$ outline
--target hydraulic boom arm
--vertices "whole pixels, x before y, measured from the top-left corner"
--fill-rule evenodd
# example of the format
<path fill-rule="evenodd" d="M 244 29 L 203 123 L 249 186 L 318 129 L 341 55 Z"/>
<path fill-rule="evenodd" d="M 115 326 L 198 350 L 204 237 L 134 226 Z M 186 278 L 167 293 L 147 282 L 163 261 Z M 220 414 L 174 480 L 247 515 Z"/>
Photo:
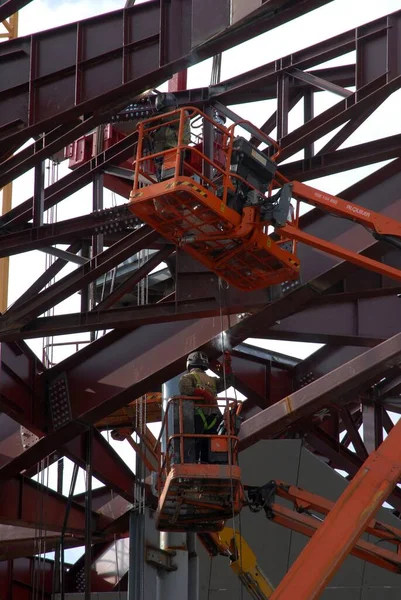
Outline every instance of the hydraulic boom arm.
<path fill-rule="evenodd" d="M 258 565 L 256 556 L 245 540 L 239 532 L 229 527 L 225 527 L 220 533 L 200 534 L 199 537 L 211 556 L 221 555 L 226 556 L 230 559 L 230 567 L 240 580 L 242 584 L 254 600 L 265 600 L 271 597 L 274 589 L 268 578 L 264 574 Z"/>
<path fill-rule="evenodd" d="M 303 201 L 313 206 L 320 208 L 333 215 L 351 220 L 365 227 L 376 239 L 385 241 L 401 250 L 401 222 L 324 192 L 294 180 L 291 184 L 291 194 L 296 200 Z M 279 228 L 279 233 L 284 237 L 301 242 L 365 268 L 397 280 L 401 280 L 401 270 L 390 266 L 368 257 L 304 232 L 297 224 L 291 224 L 287 222 L 284 226 Z M 281 175 L 277 174 L 279 179 Z"/>

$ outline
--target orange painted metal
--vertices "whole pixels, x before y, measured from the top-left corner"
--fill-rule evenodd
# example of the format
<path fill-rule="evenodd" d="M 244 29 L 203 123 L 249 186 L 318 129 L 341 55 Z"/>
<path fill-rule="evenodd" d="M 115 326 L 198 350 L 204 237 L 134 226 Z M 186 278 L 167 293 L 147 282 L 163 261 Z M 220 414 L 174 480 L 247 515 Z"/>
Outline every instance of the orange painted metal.
<path fill-rule="evenodd" d="M 337 216 L 352 220 L 363 226 L 374 234 L 393 236 L 401 239 L 401 223 L 395 220 L 365 208 L 331 195 L 299 182 L 295 181 L 291 183 L 294 198 L 325 210 Z M 298 227 L 288 224 L 279 230 L 289 238 L 304 243 L 324 252 L 333 255 L 367 269 L 396 280 L 401 281 L 401 271 L 395 268 L 337 245 L 304 232 Z"/>
<path fill-rule="evenodd" d="M 193 397 L 177 396 L 170 399 L 167 405 L 159 439 L 164 439 L 164 450 L 161 454 L 158 481 L 158 506 L 156 514 L 156 527 L 164 531 L 178 531 L 209 532 L 221 530 L 226 520 L 239 513 L 243 505 L 244 498 L 241 480 L 241 470 L 238 464 L 237 454 L 238 440 L 233 433 L 233 420 L 237 407 L 236 401 L 226 399 L 223 416 L 226 434 L 186 433 L 193 422 L 194 408 L 198 399 Z M 205 445 L 218 457 L 212 462 L 199 462 L 195 445 L 199 443 Z M 207 404 L 203 402 L 198 402 L 205 414 L 218 410 L 215 404 Z"/>
<path fill-rule="evenodd" d="M 401 478 L 401 421 L 399 421 L 379 448 L 371 454 L 335 504 L 306 547 L 289 570 L 272 596 L 272 600 L 311 600 L 319 598 L 328 583 L 357 543 L 362 533 L 373 524 L 372 520 L 377 512 Z"/>
<path fill-rule="evenodd" d="M 230 170 L 230 162 L 234 138 L 233 129 L 228 129 L 216 123 L 199 110 L 186 107 L 142 122 L 138 126 L 139 136 L 135 163 L 134 186 L 130 196 L 132 212 L 171 242 L 182 247 L 185 251 L 229 283 L 244 291 L 255 290 L 299 278 L 299 262 L 293 252 L 282 247 L 283 238 L 279 243 L 266 233 L 267 223 L 261 223 L 259 209 L 247 206 L 241 215 L 227 205 L 228 191 L 234 189 L 232 180 L 241 178 Z M 184 124 L 187 115 L 210 121 L 223 140 L 218 158 L 211 160 L 199 149 L 199 136 L 193 140 L 193 146 L 187 146 L 182 143 Z M 167 126 L 179 123 L 178 147 L 153 154 L 146 154 L 144 149 L 153 132 Z M 168 180 L 143 186 L 141 182 L 146 175 L 144 163 L 152 160 L 163 159 L 165 166 L 172 167 L 175 158 L 173 174 Z M 208 163 L 215 176 L 210 180 L 192 165 L 199 163 L 199 158 L 201 163 Z"/>
<path fill-rule="evenodd" d="M 363 226 L 377 236 L 391 236 L 401 239 L 401 223 L 365 208 L 313 188 L 297 181 L 291 182 L 293 197 L 297 202 L 294 218 L 289 218 L 285 226 L 275 228 L 273 236 L 268 234 L 269 221 L 261 221 L 260 206 L 244 206 L 240 214 L 228 206 L 229 192 L 234 190 L 235 181 L 241 180 L 249 191 L 256 190 L 260 199 L 264 194 L 231 170 L 231 161 L 236 123 L 227 128 L 216 123 L 201 111 L 191 107 L 185 107 L 142 121 L 138 126 L 139 137 L 135 162 L 134 187 L 130 196 L 132 212 L 159 232 L 162 236 L 183 249 L 193 257 L 230 284 L 244 291 L 258 289 L 297 279 L 300 267 L 296 252 L 296 242 L 302 242 L 319 250 L 401 282 L 401 271 L 397 269 L 302 231 L 299 221 L 299 203 L 303 201 L 343 218 L 350 219 Z M 212 160 L 203 153 L 203 136 L 192 134 L 191 142 L 183 143 L 185 121 L 194 118 L 209 121 L 220 141 L 218 153 L 215 148 Z M 150 150 L 153 133 L 173 124 L 178 130 L 177 147 L 152 154 Z M 168 180 L 156 183 L 153 172 L 149 173 L 149 164 L 159 159 L 172 171 Z M 277 171 L 269 193 L 289 181 Z M 211 175 L 202 174 L 202 165 L 208 164 Z M 270 138 L 265 139 L 278 150 L 272 159 L 279 156 L 280 151 Z"/>

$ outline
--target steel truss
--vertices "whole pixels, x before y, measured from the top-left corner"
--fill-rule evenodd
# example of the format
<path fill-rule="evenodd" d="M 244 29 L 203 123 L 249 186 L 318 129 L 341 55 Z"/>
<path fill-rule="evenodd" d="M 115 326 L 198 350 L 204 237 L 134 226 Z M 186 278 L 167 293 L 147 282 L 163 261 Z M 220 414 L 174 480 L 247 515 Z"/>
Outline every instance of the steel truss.
<path fill-rule="evenodd" d="M 61 180 L 43 189 L 39 165 L 81 136 L 88 133 L 145 91 L 186 67 L 325 4 L 328 0 L 262 2 L 257 10 L 233 25 L 224 9 L 213 26 L 199 14 L 197 0 L 177 0 L 165 4 L 154 1 L 0 45 L 3 86 L 0 91 L 1 187 L 33 167 L 37 171 L 34 195 L 0 218 L 0 258 L 38 249 L 51 251 L 54 244 L 68 244 L 68 248 L 0 318 L 0 484 L 17 498 L 12 510 L 0 500 L 0 526 L 33 526 L 23 499 L 43 492 L 26 478 L 47 455 L 52 462 L 64 454 L 83 467 L 87 459 L 87 430 L 92 430 L 92 471 L 107 488 L 92 493 L 94 517 L 92 561 L 97 559 L 116 536 L 126 535 L 135 476 L 97 430 L 95 425 L 145 393 L 156 392 L 163 382 L 183 371 L 187 353 L 201 347 L 216 361 L 220 353 L 218 342 L 222 327 L 232 348 L 237 389 L 246 396 L 241 437 L 243 449 L 261 438 L 302 435 L 306 446 L 352 477 L 394 427 L 389 412 L 401 413 L 399 359 L 401 353 L 399 288 L 380 275 L 369 273 L 305 246 L 298 249 L 302 268 L 301 282 L 293 287 L 247 294 L 221 289 L 214 275 L 199 269 L 147 227 L 140 228 L 124 206 L 102 211 L 95 186 L 93 213 L 44 226 L 43 213 L 102 176 L 107 187 L 127 198 L 132 184 L 111 171 L 131 158 L 136 140 L 135 132 L 95 154 Z M 391 159 L 392 162 L 340 193 L 341 197 L 397 219 L 401 208 L 401 139 L 400 135 L 338 149 L 401 84 L 399 56 L 401 51 L 401 11 L 397 12 L 208 88 L 176 92 L 180 105 L 193 104 L 205 110 L 215 107 L 232 117 L 235 104 L 277 98 L 277 107 L 261 128 L 267 135 L 275 129 L 282 149 L 279 163 L 304 149 L 304 158 L 284 163 L 280 169 L 285 176 L 304 181 Z M 363 229 L 314 210 L 302 217 L 303 230 L 400 268 L 400 254 L 371 238 Z M 24 343 L 24 339 L 82 331 L 91 332 L 113 328 L 111 332 L 47 370 Z M 21 557 L 35 554 L 33 536 L 18 537 L 16 528 L 1 548 L 0 579 L 11 596 L 14 589 L 27 585 L 32 561 Z M 317 342 L 328 344 L 303 362 L 244 344 L 249 336 Z M 172 276 L 164 286 L 156 287 L 148 306 L 116 308 L 117 304 L 158 265 L 167 261 Z M 89 300 L 95 283 L 141 250 L 155 250 L 148 260 L 95 304 Z M 60 540 L 59 510 L 65 511 L 65 499 L 52 493 L 47 548 L 56 547 Z M 43 317 L 45 311 L 77 292 L 81 292 L 81 313 Z M 77 495 L 70 510 L 71 528 L 83 543 L 84 512 Z M 314 114 L 314 96 L 322 90 L 336 94 L 339 100 L 323 113 Z M 304 124 L 290 132 L 289 113 L 300 101 L 304 106 Z M 314 68 L 354 50 L 355 62 L 339 67 Z M 84 565 L 72 566 L 67 582 L 70 591 L 78 591 L 77 577 Z M 20 424 L 40 439 L 35 443 L 21 445 Z M 92 574 L 92 591 L 109 591 L 113 586 Z M 23 4 L 10 0 L 0 6 L 0 20 Z M 46 288 L 74 257 L 78 268 Z M 198 25 L 191 33 L 181 26 L 180 9 Z M 338 130 L 317 154 L 313 144 L 340 126 Z M 401 512 L 401 496 L 397 487 L 388 500 Z M 14 156 L 12 152 L 33 135 L 36 142 Z M 51 592 L 51 568 L 46 562 L 46 591 Z"/>

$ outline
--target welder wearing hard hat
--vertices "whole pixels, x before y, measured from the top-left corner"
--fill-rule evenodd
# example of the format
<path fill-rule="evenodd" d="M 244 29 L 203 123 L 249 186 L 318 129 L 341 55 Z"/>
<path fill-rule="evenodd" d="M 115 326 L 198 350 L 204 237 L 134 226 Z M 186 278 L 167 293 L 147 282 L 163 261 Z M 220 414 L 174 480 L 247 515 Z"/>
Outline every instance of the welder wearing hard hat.
<path fill-rule="evenodd" d="M 155 131 L 153 139 L 154 147 L 152 152 L 157 153 L 177 147 L 178 143 L 179 123 L 179 113 L 167 116 L 163 119 L 163 123 L 167 123 Z M 170 93 L 161 93 L 156 97 L 155 106 L 156 110 L 160 113 L 168 113 L 175 110 L 178 106 L 177 101 L 174 95 Z M 175 154 L 166 155 L 162 161 L 161 179 L 166 179 L 173 176 L 175 165 Z M 190 120 L 185 118 L 182 145 L 189 145 L 191 136 Z"/>
<path fill-rule="evenodd" d="M 203 352 L 197 351 L 190 354 L 187 359 L 187 373 L 180 378 L 179 385 L 179 391 L 181 396 L 193 396 L 200 399 L 196 401 L 194 422 L 195 434 L 217 434 L 219 426 L 222 420 L 222 416 L 218 407 L 217 396 L 220 392 L 233 385 L 233 378 L 231 370 L 231 361 L 228 354 L 225 355 L 225 377 L 218 378 L 209 376 L 206 372 L 209 367 L 209 361 L 207 355 Z M 196 461 L 200 458 L 202 462 L 207 462 L 208 452 L 208 438 L 196 440 Z"/>

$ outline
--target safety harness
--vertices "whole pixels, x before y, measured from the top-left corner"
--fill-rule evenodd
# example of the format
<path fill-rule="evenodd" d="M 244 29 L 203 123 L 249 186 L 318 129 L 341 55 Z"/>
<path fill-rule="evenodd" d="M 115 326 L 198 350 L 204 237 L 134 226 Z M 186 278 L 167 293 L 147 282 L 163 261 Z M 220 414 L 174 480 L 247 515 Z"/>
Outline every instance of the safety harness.
<path fill-rule="evenodd" d="M 200 395 L 206 400 L 211 400 L 214 396 L 204 386 L 198 373 L 197 372 L 193 372 L 190 374 L 194 377 L 197 384 L 196 391 Z M 212 429 L 217 423 L 217 416 L 216 414 L 209 424 L 207 417 L 201 408 L 195 405 L 195 411 L 197 415 L 201 418 L 203 426 L 203 431 L 208 431 Z"/>

